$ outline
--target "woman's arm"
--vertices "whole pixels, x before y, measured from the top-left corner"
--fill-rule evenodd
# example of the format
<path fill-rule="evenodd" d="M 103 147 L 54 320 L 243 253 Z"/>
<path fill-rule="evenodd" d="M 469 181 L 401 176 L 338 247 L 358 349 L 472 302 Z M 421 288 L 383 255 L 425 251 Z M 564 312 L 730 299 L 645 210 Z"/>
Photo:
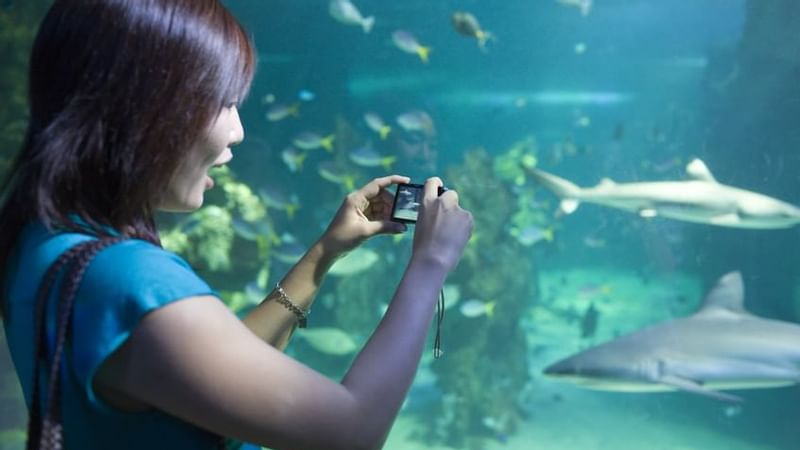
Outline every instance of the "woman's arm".
<path fill-rule="evenodd" d="M 336 383 L 283 354 L 254 335 L 214 297 L 195 297 L 170 304 L 145 316 L 125 345 L 114 354 L 116 370 L 100 370 L 96 382 L 213 432 L 281 450 L 326 449 L 377 449 L 382 446 L 415 373 L 439 291 L 447 274 L 459 259 L 472 228 L 471 215 L 457 206 L 457 194 L 451 190 L 436 199 L 437 179 L 428 183 L 416 230 L 412 257 L 384 317 L 359 354 L 341 383 Z"/>
<path fill-rule="evenodd" d="M 337 259 L 369 238 L 379 234 L 405 232 L 405 225 L 389 221 L 393 196 L 386 189 L 391 183 L 409 183 L 409 178 L 395 175 L 375 179 L 360 189 L 348 195 L 345 199 L 325 233 L 287 274 L 280 283 L 292 302 L 304 310 L 309 311 L 326 272 Z M 276 293 L 274 289 L 260 305 L 250 312 L 242 321 L 255 334 L 268 343 L 281 350 L 285 348 L 297 323 L 297 317 L 283 305 L 274 301 Z"/>
<path fill-rule="evenodd" d="M 309 311 L 325 274 L 336 259 L 336 255 L 326 250 L 323 242 L 318 240 L 287 274 L 280 283 L 281 286 L 290 298 L 292 302 L 304 310 Z M 252 332 L 264 341 L 280 350 L 285 348 L 297 324 L 298 318 L 283 305 L 274 300 L 277 293 L 274 289 L 264 301 L 245 316 L 243 322 Z"/>

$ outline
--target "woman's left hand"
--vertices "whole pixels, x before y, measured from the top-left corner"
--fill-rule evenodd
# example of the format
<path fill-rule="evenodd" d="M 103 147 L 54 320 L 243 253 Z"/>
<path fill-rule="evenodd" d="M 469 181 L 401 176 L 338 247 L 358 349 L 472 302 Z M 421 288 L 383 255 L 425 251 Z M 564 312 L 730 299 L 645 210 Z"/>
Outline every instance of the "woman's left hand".
<path fill-rule="evenodd" d="M 394 196 L 386 188 L 393 184 L 410 182 L 410 178 L 398 175 L 392 175 L 376 178 L 358 190 L 348 194 L 321 239 L 326 251 L 336 255 L 350 251 L 369 238 L 379 234 L 396 234 L 404 232 L 407 228 L 405 224 L 391 221 L 390 217 Z"/>

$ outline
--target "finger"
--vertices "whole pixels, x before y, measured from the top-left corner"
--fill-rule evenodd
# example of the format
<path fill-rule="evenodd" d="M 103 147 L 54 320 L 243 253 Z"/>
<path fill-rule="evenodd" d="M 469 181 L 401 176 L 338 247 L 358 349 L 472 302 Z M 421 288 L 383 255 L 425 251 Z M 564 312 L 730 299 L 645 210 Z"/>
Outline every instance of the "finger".
<path fill-rule="evenodd" d="M 447 202 L 448 203 L 452 203 L 457 205 L 459 201 L 459 197 L 457 191 L 451 189 L 446 190 L 441 196 L 442 200 Z"/>
<path fill-rule="evenodd" d="M 426 180 L 424 187 L 424 199 L 434 199 L 438 197 L 438 188 L 443 186 L 442 180 L 438 177 L 431 177 Z"/>
<path fill-rule="evenodd" d="M 394 201 L 394 195 L 390 191 L 386 189 L 382 189 L 380 193 L 381 201 L 387 205 L 392 205 Z"/>
<path fill-rule="evenodd" d="M 383 234 L 399 234 L 405 232 L 407 229 L 407 225 L 403 223 L 395 222 L 387 220 L 380 221 L 375 221 L 371 222 L 368 226 L 368 231 L 370 235 Z"/>
<path fill-rule="evenodd" d="M 377 196 L 385 188 L 393 184 L 406 183 L 410 183 L 410 178 L 406 176 L 396 175 L 390 175 L 388 176 L 376 178 L 362 187 L 359 191 L 366 199 L 371 199 Z"/>

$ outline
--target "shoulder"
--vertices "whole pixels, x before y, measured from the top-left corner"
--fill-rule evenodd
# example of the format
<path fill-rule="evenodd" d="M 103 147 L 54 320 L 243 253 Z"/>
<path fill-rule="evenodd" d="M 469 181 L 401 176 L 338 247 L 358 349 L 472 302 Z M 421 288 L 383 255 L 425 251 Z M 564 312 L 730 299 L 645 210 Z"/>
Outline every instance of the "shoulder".
<path fill-rule="evenodd" d="M 104 292 L 119 292 L 128 297 L 132 295 L 138 297 L 152 297 L 159 302 L 173 300 L 192 295 L 213 294 L 209 286 L 191 267 L 182 257 L 149 242 L 137 239 L 132 239 L 121 242 L 101 251 L 90 264 L 85 276 L 85 281 L 97 291 Z"/>
<path fill-rule="evenodd" d="M 147 241 L 136 239 L 129 239 L 111 246 L 98 253 L 95 260 L 100 267 L 108 268 L 117 267 L 123 269 L 128 273 L 137 274 L 133 269 L 142 269 L 175 271 L 192 271 L 191 267 L 183 258 L 172 252 Z"/>

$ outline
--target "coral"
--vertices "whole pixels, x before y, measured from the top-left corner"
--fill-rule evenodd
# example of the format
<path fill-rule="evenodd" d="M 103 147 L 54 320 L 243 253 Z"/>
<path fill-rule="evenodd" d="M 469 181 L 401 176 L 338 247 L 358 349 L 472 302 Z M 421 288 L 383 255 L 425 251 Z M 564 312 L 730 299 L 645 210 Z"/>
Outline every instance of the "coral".
<path fill-rule="evenodd" d="M 266 206 L 247 184 L 239 181 L 233 171 L 226 167 L 213 169 L 212 174 L 219 188 L 207 192 L 205 200 L 206 206 L 190 214 L 177 218 L 171 217 L 173 223 L 161 226 L 160 236 L 163 247 L 184 257 L 220 294 L 224 302 L 234 313 L 244 314 L 258 302 L 257 296 L 266 295 L 266 288 L 270 272 L 270 255 L 272 246 L 279 242 Z M 249 284 L 250 292 L 244 287 Z"/>
<path fill-rule="evenodd" d="M 461 284 L 462 298 L 497 303 L 493 314 L 470 318 L 458 312 L 458 305 L 450 310 L 443 324 L 443 357 L 432 365 L 445 401 L 441 402 L 434 413 L 438 419 L 432 423 L 426 421 L 428 439 L 459 448 L 484 448 L 486 439 L 505 440 L 514 431 L 520 419 L 515 399 L 528 380 L 527 343 L 519 321 L 526 307 L 535 297 L 536 290 L 534 265 L 525 248 L 507 236 L 507 224 L 519 209 L 513 190 L 516 176 L 509 173 L 503 176 L 496 174 L 494 160 L 483 148 L 466 152 L 463 165 L 450 168 L 447 173 L 448 183 L 458 191 L 460 202 L 464 208 L 473 211 L 477 240 L 468 244 L 464 257 L 448 282 Z M 525 157 L 526 151 L 514 150 L 514 146 L 501 167 L 519 166 L 519 159 Z M 517 157 L 516 164 L 507 162 Z"/>
<path fill-rule="evenodd" d="M 512 182 L 515 186 L 522 186 L 525 182 L 525 173 L 521 167 L 521 163 L 529 167 L 535 166 L 537 162 L 536 154 L 538 150 L 538 146 L 534 137 L 529 136 L 516 142 L 504 153 L 494 158 L 493 165 L 493 171 L 498 179 L 508 182 Z"/>
<path fill-rule="evenodd" d="M 225 208 L 231 211 L 237 211 L 244 221 L 252 223 L 265 218 L 267 214 L 266 207 L 259 198 L 248 185 L 237 181 L 228 166 L 212 169 L 211 174 L 216 181 L 222 185 L 222 189 L 225 194 L 226 200 Z"/>
<path fill-rule="evenodd" d="M 336 283 L 335 290 L 336 305 L 331 312 L 336 325 L 351 332 L 367 335 L 373 330 L 381 314 L 381 306 L 387 304 L 391 298 L 393 285 L 386 281 L 393 278 L 393 274 L 390 273 L 395 267 L 378 263 L 369 268 L 366 272 L 347 277 L 343 277 Z"/>
<path fill-rule="evenodd" d="M 230 254 L 233 238 L 232 217 L 229 211 L 218 206 L 211 205 L 202 208 L 191 215 L 198 223 L 188 235 L 192 245 L 186 249 L 188 260 L 200 263 L 212 271 L 229 270 L 231 266 Z"/>

